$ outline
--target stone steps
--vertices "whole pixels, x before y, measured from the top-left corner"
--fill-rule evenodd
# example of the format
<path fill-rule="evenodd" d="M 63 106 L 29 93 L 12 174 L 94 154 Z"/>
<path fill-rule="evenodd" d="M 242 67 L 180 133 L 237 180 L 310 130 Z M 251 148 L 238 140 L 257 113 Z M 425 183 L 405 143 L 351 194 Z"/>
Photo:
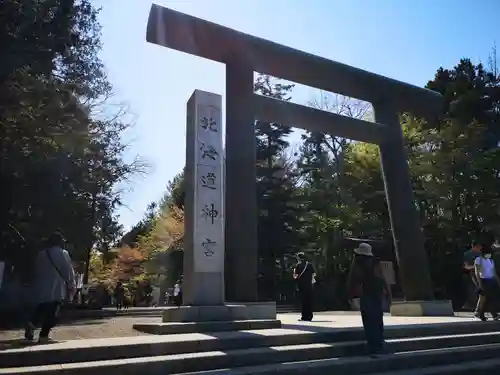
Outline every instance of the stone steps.
<path fill-rule="evenodd" d="M 486 345 L 425 349 L 407 352 L 399 352 L 387 357 L 376 359 L 363 356 L 335 357 L 335 350 L 316 351 L 314 345 L 306 345 L 294 348 L 282 347 L 278 350 L 274 348 L 263 348 L 233 351 L 189 354 L 87 362 L 2 369 L 0 374 L 20 374 L 67 375 L 101 375 L 113 373 L 124 373 L 128 375 L 151 374 L 175 374 L 192 375 L 196 374 L 225 375 L 233 374 L 244 375 L 258 374 L 265 375 L 279 373 L 283 375 L 305 374 L 312 375 L 322 375 L 326 373 L 333 373 L 337 375 L 364 374 L 375 374 L 385 371 L 399 371 L 411 369 L 421 369 L 436 366 L 440 367 L 461 364 L 473 361 L 489 360 L 500 355 L 500 344 Z M 491 370 L 499 370 L 499 361 L 490 363 L 487 367 Z M 457 372 L 444 372 L 438 372 L 438 374 L 454 374 Z M 320 344 L 316 348 L 328 348 Z"/>
<path fill-rule="evenodd" d="M 371 375 L 472 375 L 470 374 L 479 375 L 491 375 L 497 372 L 500 367 L 500 359 L 494 358 L 496 359 L 491 359 L 479 361 L 472 361 L 463 363 L 433 366 L 422 369 L 417 369 L 409 370 L 407 369 L 399 371 L 394 371 L 375 373 Z"/>
<path fill-rule="evenodd" d="M 295 325 L 284 324 L 282 329 L 224 332 L 201 334 L 185 334 L 162 336 L 142 336 L 123 338 L 114 338 L 87 340 L 77 340 L 47 345 L 0 351 L 0 368 L 23 366 L 33 366 L 45 364 L 60 364 L 70 361 L 79 362 L 176 354 L 244 349 L 266 347 L 328 343 L 338 343 L 360 341 L 364 339 L 363 329 L 357 327 L 349 328 L 329 328 L 300 326 L 297 330 Z M 389 339 L 423 338 L 436 335 L 440 337 L 462 335 L 473 333 L 472 336 L 483 333 L 495 336 L 495 332 L 500 332 L 500 322 L 454 322 L 437 324 L 417 324 L 402 326 L 387 326 L 385 337 Z"/>
<path fill-rule="evenodd" d="M 87 375 L 95 375 L 115 373 L 160 375 L 171 374 L 209 373 L 213 375 L 222 374 L 307 374 L 372 374 L 381 375 L 386 371 L 399 371 L 429 366 L 429 374 L 452 374 L 452 364 L 493 359 L 500 357 L 500 322 L 459 322 L 451 323 L 387 327 L 386 334 L 389 349 L 397 354 L 375 360 L 363 355 L 366 351 L 361 328 L 323 329 L 319 327 L 302 327 L 302 330 L 282 329 L 159 336 L 146 336 L 90 340 L 78 340 L 19 349 L 11 349 L 0 352 L 0 374 Z M 490 368 L 500 370 L 500 363 L 490 361 Z"/>
<path fill-rule="evenodd" d="M 243 367 L 231 369 L 223 369 L 215 371 L 191 372 L 185 372 L 177 375 L 267 375 L 275 374 L 286 375 L 323 375 L 327 374 L 344 375 L 363 375 L 367 374 L 374 375 L 470 375 L 472 370 L 475 375 L 490 375 L 496 373 L 500 370 L 500 360 L 495 358 L 500 352 L 500 345 L 484 345 L 473 347 L 453 348 L 429 350 L 399 353 L 383 358 L 374 359 L 367 357 L 330 358 L 324 360 L 282 363 L 278 365 L 270 365 Z"/>

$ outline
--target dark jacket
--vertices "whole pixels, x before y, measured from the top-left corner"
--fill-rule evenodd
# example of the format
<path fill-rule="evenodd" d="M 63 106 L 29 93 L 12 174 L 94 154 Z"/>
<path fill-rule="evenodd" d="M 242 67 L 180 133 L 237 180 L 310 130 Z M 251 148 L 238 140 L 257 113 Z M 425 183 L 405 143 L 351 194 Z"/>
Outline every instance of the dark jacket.
<path fill-rule="evenodd" d="M 314 267 L 312 263 L 305 261 L 301 261 L 295 266 L 294 273 L 300 276 L 296 279 L 299 289 L 307 288 L 312 287 L 313 276 L 316 272 Z"/>
<path fill-rule="evenodd" d="M 347 284 L 348 293 L 351 298 L 356 298 L 364 296 L 382 296 L 386 287 L 385 281 L 381 273 L 380 262 L 377 258 L 373 257 L 359 255 L 355 255 L 349 274 Z"/>

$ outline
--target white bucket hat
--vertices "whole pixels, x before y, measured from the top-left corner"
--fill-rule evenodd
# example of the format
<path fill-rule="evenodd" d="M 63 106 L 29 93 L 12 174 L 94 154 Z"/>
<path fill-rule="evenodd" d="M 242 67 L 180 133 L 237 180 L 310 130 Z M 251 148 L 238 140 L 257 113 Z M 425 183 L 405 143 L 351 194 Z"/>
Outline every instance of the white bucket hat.
<path fill-rule="evenodd" d="M 365 243 L 360 243 L 358 247 L 354 249 L 354 253 L 360 255 L 369 256 L 373 256 L 372 248 L 369 244 Z"/>

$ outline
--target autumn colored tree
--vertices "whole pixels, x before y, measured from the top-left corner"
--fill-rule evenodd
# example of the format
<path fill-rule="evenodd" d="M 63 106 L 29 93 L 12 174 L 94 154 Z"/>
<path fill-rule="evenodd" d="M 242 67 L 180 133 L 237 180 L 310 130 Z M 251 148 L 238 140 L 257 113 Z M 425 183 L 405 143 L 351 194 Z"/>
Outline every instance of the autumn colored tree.
<path fill-rule="evenodd" d="M 104 258 L 104 254 L 98 251 L 94 250 L 91 253 L 90 261 L 89 274 L 89 281 L 93 283 L 103 281 L 107 281 L 111 280 L 112 276 L 112 271 L 110 265 L 105 263 Z"/>
<path fill-rule="evenodd" d="M 112 262 L 111 269 L 111 275 L 112 280 L 117 281 L 128 281 L 144 273 L 143 265 L 144 257 L 143 253 L 139 249 L 127 247 L 123 247 L 116 250 L 116 259 Z"/>

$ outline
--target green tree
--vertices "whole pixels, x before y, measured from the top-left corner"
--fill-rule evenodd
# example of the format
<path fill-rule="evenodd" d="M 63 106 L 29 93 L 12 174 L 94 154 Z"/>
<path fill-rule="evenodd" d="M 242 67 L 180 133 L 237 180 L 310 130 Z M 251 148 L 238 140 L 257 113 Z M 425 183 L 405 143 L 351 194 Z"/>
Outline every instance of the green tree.
<path fill-rule="evenodd" d="M 491 243 L 494 237 L 498 236 L 499 170 L 500 155 L 498 146 L 500 133 L 498 127 L 500 120 L 500 78 L 494 62 L 497 58 L 493 52 L 490 66 L 486 68 L 481 64 L 474 64 L 468 59 L 463 59 L 452 69 L 439 68 L 434 79 L 426 86 L 443 94 L 446 106 L 444 120 L 438 124 L 419 124 L 421 130 L 420 141 L 416 145 L 420 152 L 418 179 L 421 192 L 419 199 L 422 216 L 425 220 L 429 251 L 433 260 L 433 274 L 436 285 L 443 290 L 455 290 L 461 276 L 460 269 L 464 249 L 474 237 Z M 441 270 L 454 265 L 445 275 Z"/>
<path fill-rule="evenodd" d="M 159 205 L 162 210 L 166 206 L 174 206 L 180 209 L 184 209 L 186 189 L 185 191 L 184 168 L 183 171 L 176 175 L 172 180 L 168 182 L 166 191 L 164 196 L 160 201 Z"/>
<path fill-rule="evenodd" d="M 307 207 L 305 219 L 305 234 L 307 238 L 308 248 L 317 260 L 319 273 L 327 277 L 345 269 L 346 258 L 345 252 L 341 245 L 343 236 L 348 234 L 349 225 L 346 221 L 349 215 L 347 203 L 348 195 L 348 189 L 345 183 L 345 153 L 350 141 L 339 137 L 334 134 L 305 132 L 302 136 L 303 143 L 300 150 L 299 161 L 299 166 L 305 203 Z M 318 96 L 308 104 L 314 108 L 344 116 L 365 120 L 370 118 L 371 108 L 368 103 L 338 95 L 320 91 Z"/>
<path fill-rule="evenodd" d="M 259 213 L 258 220 L 258 242 L 260 262 L 259 266 L 260 272 L 259 292 L 262 298 L 275 300 L 276 286 L 284 276 L 287 255 L 297 251 L 300 245 L 297 230 L 300 216 L 297 212 L 298 207 L 295 196 L 295 185 L 296 175 L 287 151 L 290 145 L 287 138 L 292 132 L 290 126 L 280 124 L 257 121 L 255 126 L 256 142 L 256 153 L 257 197 Z M 279 80 L 267 75 L 259 75 L 254 85 L 254 91 L 258 94 L 271 97 L 275 99 L 289 101 L 293 85 L 283 83 Z"/>
<path fill-rule="evenodd" d="M 137 161 L 126 163 L 122 157 L 126 147 L 121 140 L 121 134 L 130 124 L 121 116 L 104 117 L 102 110 L 111 96 L 111 86 L 107 80 L 103 65 L 98 56 L 100 48 L 100 26 L 97 21 L 98 11 L 89 0 L 6 1 L 0 2 L 0 46 L 2 53 L 0 64 L 0 127 L 1 177 L 6 189 L 2 195 L 1 215 L 2 257 L 21 262 L 27 258 L 25 252 L 16 250 L 20 248 L 35 249 L 41 246 L 40 241 L 53 230 L 61 230 L 68 239 L 73 257 L 77 260 L 89 260 L 90 250 L 94 245 L 105 251 L 116 239 L 121 229 L 114 215 L 114 210 L 120 203 L 120 191 L 115 187 L 134 173 L 143 170 L 144 165 Z"/>

